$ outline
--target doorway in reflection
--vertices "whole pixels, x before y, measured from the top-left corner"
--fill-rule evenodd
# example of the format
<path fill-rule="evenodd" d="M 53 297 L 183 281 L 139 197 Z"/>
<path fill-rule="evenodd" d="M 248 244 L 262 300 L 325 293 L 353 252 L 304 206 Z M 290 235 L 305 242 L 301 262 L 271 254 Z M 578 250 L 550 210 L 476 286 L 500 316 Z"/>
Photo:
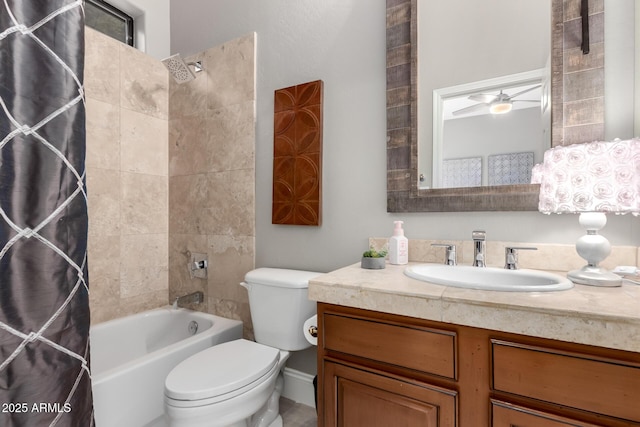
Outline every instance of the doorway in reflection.
<path fill-rule="evenodd" d="M 432 177 L 433 188 L 446 188 L 525 184 L 530 183 L 532 166 L 542 161 L 543 152 L 550 147 L 549 86 L 547 72 L 543 69 L 441 89 L 434 91 L 433 121 L 434 125 Z"/>

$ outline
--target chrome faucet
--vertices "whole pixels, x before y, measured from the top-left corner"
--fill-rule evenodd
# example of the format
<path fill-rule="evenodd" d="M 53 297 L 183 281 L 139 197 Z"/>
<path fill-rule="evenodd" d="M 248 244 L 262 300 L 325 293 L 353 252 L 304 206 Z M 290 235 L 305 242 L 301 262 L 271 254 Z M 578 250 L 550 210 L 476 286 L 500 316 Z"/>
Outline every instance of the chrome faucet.
<path fill-rule="evenodd" d="M 504 268 L 511 270 L 518 270 L 518 257 L 517 250 L 537 250 L 537 247 L 505 247 L 505 264 Z"/>
<path fill-rule="evenodd" d="M 177 309 L 180 304 L 193 303 L 204 303 L 204 295 L 202 291 L 197 291 L 190 294 L 185 295 L 177 297 L 174 301 L 172 307 L 173 309 Z"/>
<path fill-rule="evenodd" d="M 447 265 L 457 265 L 456 248 L 456 246 L 452 244 L 443 244 L 435 243 L 430 246 L 443 247 L 445 248 L 445 259 L 444 264 Z"/>
<path fill-rule="evenodd" d="M 486 232 L 481 230 L 476 230 L 472 232 L 472 236 L 474 243 L 474 260 L 472 265 L 476 267 L 486 267 L 485 255 L 486 249 Z"/>

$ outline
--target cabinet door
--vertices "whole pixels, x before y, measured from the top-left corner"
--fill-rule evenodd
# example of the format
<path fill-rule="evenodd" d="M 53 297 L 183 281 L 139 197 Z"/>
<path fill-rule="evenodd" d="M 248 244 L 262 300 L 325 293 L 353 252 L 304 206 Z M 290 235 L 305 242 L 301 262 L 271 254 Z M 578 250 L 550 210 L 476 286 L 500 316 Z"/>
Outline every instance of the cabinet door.
<path fill-rule="evenodd" d="M 492 427 L 597 427 L 594 425 L 530 409 L 507 403 L 493 400 L 492 403 Z"/>
<path fill-rule="evenodd" d="M 325 427 L 386 427 L 390 426 L 451 427 L 456 426 L 457 406 L 457 392 L 429 385 L 356 368 L 332 362 L 324 362 L 324 417 Z"/>

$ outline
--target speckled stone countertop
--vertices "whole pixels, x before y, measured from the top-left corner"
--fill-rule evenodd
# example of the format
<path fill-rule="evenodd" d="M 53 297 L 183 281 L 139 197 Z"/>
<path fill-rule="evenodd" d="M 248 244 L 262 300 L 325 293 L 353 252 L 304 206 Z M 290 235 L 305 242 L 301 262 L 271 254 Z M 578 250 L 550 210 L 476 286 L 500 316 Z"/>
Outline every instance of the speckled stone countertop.
<path fill-rule="evenodd" d="M 443 286 L 412 279 L 404 274 L 405 266 L 387 264 L 384 270 L 362 270 L 359 263 L 319 276 L 309 282 L 309 298 L 315 301 L 449 323 L 624 350 L 640 352 L 640 285 L 626 284 L 616 288 L 604 288 L 576 285 L 570 290 L 555 292 L 504 292 L 475 290 Z"/>

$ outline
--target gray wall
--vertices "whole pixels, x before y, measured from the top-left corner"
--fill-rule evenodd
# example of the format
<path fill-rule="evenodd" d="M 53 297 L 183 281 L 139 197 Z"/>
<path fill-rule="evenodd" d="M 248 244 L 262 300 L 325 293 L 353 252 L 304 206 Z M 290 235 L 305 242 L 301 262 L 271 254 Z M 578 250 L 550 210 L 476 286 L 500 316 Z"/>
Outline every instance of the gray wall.
<path fill-rule="evenodd" d="M 171 52 L 186 55 L 209 48 L 253 31 L 257 32 L 256 217 L 256 266 L 271 266 L 326 271 L 356 262 L 367 245 L 368 236 L 390 236 L 394 220 L 403 219 L 408 238 L 451 239 L 469 239 L 473 229 L 485 228 L 489 239 L 520 242 L 573 243 L 582 233 L 575 216 L 545 216 L 536 212 L 510 212 L 390 214 L 386 212 L 385 1 L 379 0 L 171 0 Z M 279 226 L 271 224 L 271 198 L 273 135 L 273 90 L 317 79 L 324 80 L 324 138 L 323 223 L 321 227 Z M 640 245 L 640 224 L 636 217 L 610 217 L 605 233 L 613 245 Z"/>
<path fill-rule="evenodd" d="M 108 2 L 133 17 L 135 24 L 134 44 L 136 48 L 159 60 L 169 56 L 170 34 L 169 24 L 170 0 L 108 0 Z"/>

